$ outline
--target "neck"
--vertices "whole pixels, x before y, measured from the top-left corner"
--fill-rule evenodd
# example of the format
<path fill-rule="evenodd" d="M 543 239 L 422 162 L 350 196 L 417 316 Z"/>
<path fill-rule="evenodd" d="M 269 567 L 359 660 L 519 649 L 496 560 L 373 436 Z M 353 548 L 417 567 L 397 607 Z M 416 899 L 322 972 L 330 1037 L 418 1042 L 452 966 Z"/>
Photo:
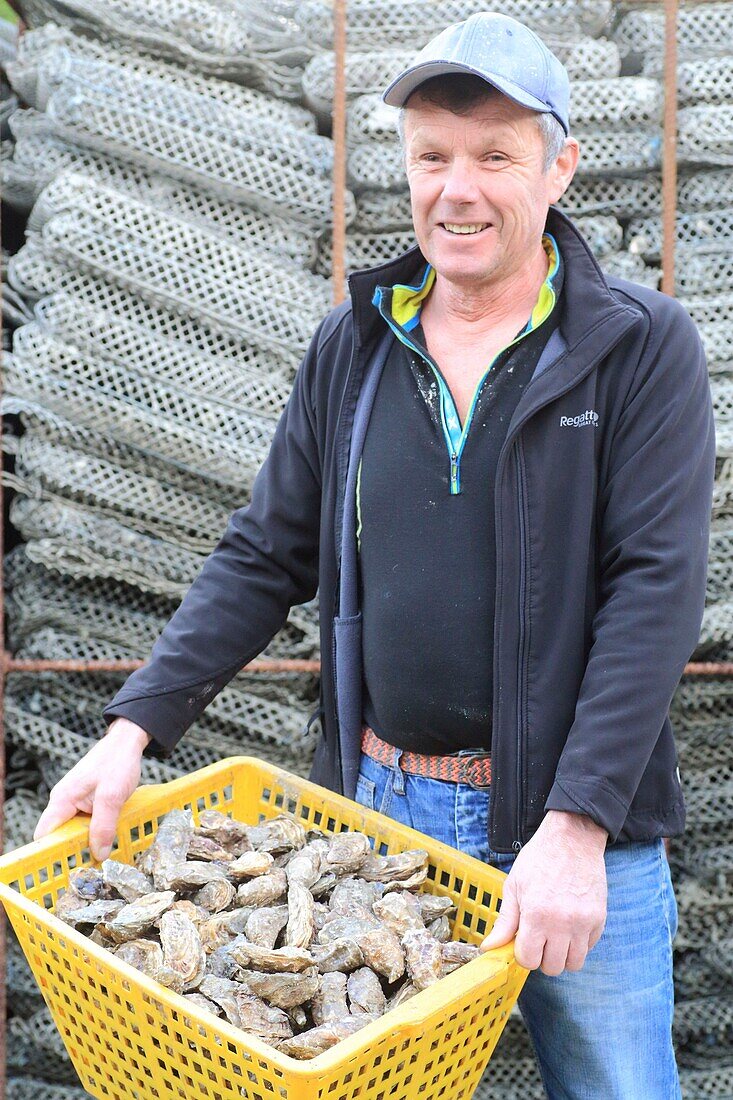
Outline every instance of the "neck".
<path fill-rule="evenodd" d="M 450 282 L 436 271 L 435 283 L 423 307 L 423 321 L 440 322 L 442 329 L 468 330 L 478 336 L 519 317 L 520 321 L 529 317 L 548 273 L 548 257 L 541 244 L 531 262 L 501 280 L 478 287 Z"/>

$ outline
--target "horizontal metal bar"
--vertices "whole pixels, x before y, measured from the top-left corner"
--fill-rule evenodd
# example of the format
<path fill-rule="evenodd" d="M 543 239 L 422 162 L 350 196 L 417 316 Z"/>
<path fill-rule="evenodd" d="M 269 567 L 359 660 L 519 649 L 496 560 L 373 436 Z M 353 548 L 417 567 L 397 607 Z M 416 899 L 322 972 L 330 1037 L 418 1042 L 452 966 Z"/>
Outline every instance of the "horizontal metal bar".
<path fill-rule="evenodd" d="M 144 666 L 144 660 L 101 660 L 65 659 L 61 660 L 29 659 L 16 659 L 6 652 L 0 659 L 4 672 L 27 672 L 31 673 L 48 671 L 61 672 L 132 672 Z M 254 674 L 268 674 L 285 672 L 319 674 L 322 665 L 319 660 L 280 659 L 258 659 L 245 666 L 242 671 Z M 688 676 L 715 677 L 726 677 L 733 676 L 733 662 L 693 662 L 686 665 L 683 675 Z"/>

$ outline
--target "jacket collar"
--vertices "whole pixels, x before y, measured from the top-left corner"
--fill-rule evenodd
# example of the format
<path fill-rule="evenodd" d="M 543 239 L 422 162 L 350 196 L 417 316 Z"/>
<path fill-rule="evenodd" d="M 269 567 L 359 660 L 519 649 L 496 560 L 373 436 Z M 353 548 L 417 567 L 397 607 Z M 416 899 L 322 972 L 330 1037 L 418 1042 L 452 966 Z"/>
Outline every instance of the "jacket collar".
<path fill-rule="evenodd" d="M 563 291 L 560 300 L 559 330 L 569 351 L 583 340 L 590 330 L 620 311 L 628 313 L 628 307 L 621 306 L 611 290 L 589 247 L 571 220 L 552 206 L 548 212 L 546 228 L 557 240 L 564 267 Z M 372 302 L 377 286 L 417 283 L 421 279 L 427 262 L 417 245 L 404 254 L 383 264 L 353 273 L 349 278 L 356 342 L 363 345 L 376 340 L 383 329 L 384 322 Z"/>

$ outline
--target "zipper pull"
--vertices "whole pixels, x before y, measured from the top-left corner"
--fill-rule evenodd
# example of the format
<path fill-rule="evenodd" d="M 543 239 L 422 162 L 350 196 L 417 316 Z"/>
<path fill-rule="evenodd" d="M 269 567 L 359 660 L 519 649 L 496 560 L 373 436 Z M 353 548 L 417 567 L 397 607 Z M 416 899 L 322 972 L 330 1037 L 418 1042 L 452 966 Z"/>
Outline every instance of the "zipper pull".
<path fill-rule="evenodd" d="M 452 495 L 456 495 L 460 493 L 460 487 L 458 461 L 458 457 L 455 452 L 451 454 L 450 465 L 450 491 Z"/>

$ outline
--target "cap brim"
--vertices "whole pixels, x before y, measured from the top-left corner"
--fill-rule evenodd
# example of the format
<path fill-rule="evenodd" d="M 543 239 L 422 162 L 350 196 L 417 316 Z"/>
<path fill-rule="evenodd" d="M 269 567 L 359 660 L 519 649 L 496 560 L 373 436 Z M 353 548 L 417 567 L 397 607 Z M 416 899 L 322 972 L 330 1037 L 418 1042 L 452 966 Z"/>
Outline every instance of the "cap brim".
<path fill-rule="evenodd" d="M 455 73 L 460 73 L 474 75 L 484 80 L 509 98 L 521 105 L 535 111 L 551 114 L 551 108 L 545 103 L 523 89 L 513 82 L 502 77 L 480 71 L 466 64 L 441 61 L 428 61 L 415 66 L 407 70 L 388 86 L 382 97 L 385 103 L 394 107 L 403 107 L 410 95 L 422 84 L 433 77 Z"/>

